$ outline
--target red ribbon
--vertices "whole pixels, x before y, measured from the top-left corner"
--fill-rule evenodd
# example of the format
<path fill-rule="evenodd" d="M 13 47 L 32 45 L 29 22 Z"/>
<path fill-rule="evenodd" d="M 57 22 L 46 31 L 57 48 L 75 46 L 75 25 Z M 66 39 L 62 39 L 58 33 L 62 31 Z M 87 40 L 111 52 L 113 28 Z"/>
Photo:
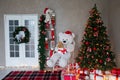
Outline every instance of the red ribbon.
<path fill-rule="evenodd" d="M 57 50 L 61 52 L 64 54 L 65 54 L 67 50 L 66 49 L 60 50 L 61 49 Z"/>

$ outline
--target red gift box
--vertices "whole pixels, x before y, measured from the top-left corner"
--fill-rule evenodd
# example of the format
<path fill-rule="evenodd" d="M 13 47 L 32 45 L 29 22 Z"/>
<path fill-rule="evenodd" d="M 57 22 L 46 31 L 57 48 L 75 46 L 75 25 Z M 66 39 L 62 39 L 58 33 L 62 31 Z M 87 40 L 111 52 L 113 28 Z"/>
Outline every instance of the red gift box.
<path fill-rule="evenodd" d="M 116 75 L 120 75 L 120 69 L 115 68 L 111 70 L 111 73 Z"/>
<path fill-rule="evenodd" d="M 116 80 L 118 80 L 118 76 L 120 76 L 120 69 L 115 68 L 111 70 L 111 74 L 115 76 L 116 76 Z"/>
<path fill-rule="evenodd" d="M 76 76 L 73 74 L 65 74 L 64 76 L 64 80 L 76 80 Z"/>

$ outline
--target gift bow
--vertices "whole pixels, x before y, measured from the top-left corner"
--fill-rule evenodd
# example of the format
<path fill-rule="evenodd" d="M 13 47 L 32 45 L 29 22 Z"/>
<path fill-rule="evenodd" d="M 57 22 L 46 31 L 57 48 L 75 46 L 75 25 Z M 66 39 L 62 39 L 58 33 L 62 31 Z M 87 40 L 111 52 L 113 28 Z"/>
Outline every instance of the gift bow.
<path fill-rule="evenodd" d="M 64 54 L 65 54 L 67 50 L 65 49 L 60 50 L 62 49 L 57 50 L 61 52 Z"/>

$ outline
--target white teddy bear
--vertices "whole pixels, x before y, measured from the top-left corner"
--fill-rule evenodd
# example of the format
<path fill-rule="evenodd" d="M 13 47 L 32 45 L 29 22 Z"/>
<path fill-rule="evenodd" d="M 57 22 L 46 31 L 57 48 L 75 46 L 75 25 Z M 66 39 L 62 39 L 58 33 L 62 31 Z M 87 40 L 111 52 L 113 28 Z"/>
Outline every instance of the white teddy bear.
<path fill-rule="evenodd" d="M 54 67 L 58 61 L 58 65 L 61 67 L 66 67 L 68 63 L 68 61 L 71 55 L 71 52 L 75 51 L 74 50 L 75 44 L 74 37 L 75 37 L 74 33 L 71 32 L 71 31 L 67 31 L 63 33 L 61 31 L 59 34 L 59 42 L 61 42 L 63 44 L 64 48 L 62 49 L 64 49 L 64 53 L 60 53 L 63 52 L 63 51 L 59 51 L 58 47 L 55 48 L 58 48 L 54 50 L 57 52 L 53 54 L 49 60 L 47 60 L 47 63 L 48 67 Z"/>

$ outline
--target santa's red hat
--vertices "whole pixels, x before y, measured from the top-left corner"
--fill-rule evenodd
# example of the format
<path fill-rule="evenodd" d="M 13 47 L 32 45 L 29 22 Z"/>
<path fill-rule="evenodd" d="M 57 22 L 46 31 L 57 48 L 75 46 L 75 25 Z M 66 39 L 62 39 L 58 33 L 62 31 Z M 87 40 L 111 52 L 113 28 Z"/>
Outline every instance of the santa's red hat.
<path fill-rule="evenodd" d="M 72 32 L 70 31 L 66 31 L 63 33 L 67 34 L 72 35 Z"/>
<path fill-rule="evenodd" d="M 46 11 L 50 8 L 45 8 L 44 10 L 44 14 L 46 14 Z"/>

